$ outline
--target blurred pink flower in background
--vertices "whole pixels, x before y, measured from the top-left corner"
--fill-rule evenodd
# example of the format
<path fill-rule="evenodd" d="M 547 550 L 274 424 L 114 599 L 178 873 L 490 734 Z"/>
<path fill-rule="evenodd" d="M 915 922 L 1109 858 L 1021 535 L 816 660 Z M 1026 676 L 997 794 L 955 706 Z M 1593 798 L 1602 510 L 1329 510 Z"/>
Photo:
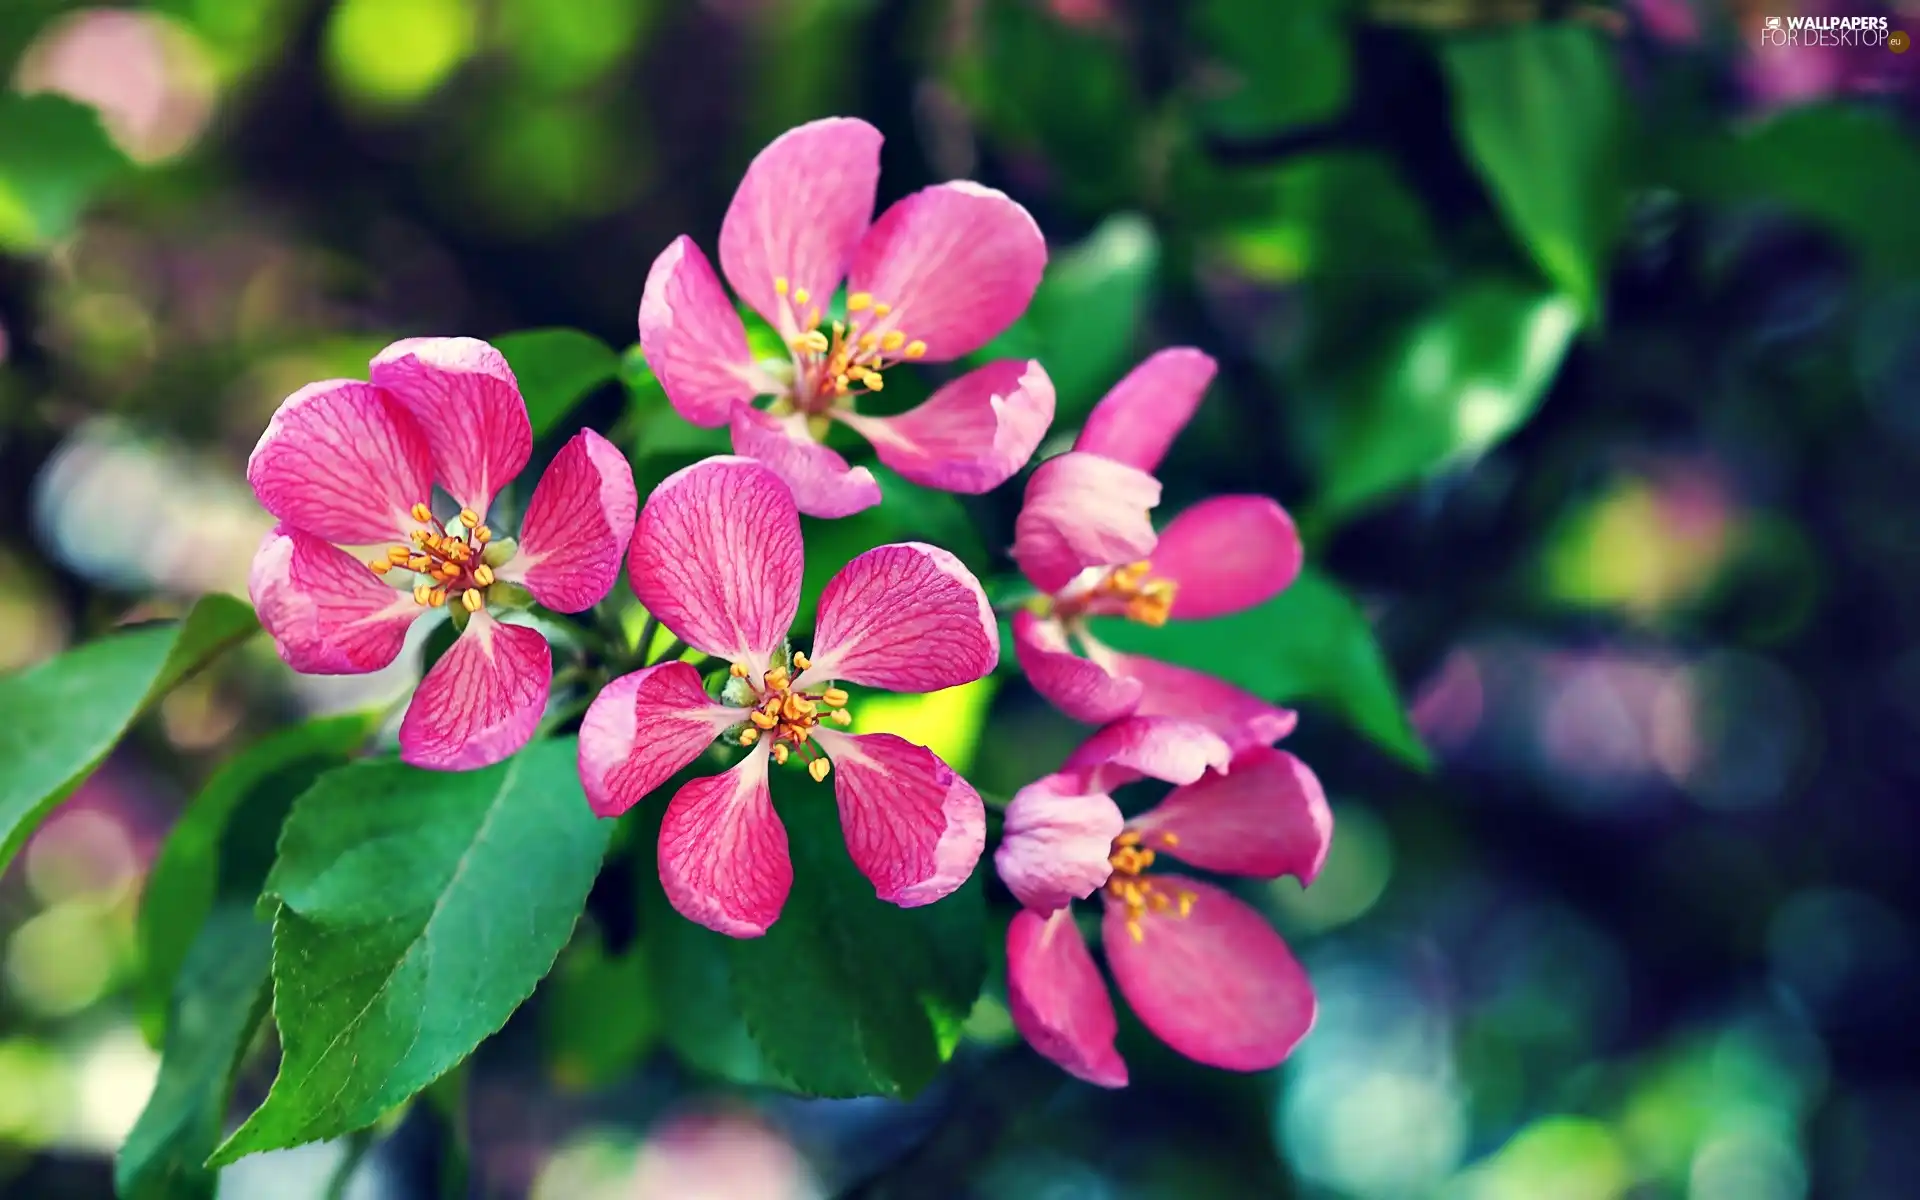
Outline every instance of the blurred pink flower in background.
<path fill-rule="evenodd" d="M 804 1156 L 787 1139 L 752 1114 L 730 1112 L 680 1114 L 659 1124 L 642 1144 L 626 1195 L 632 1200 L 822 1200 L 825 1194 Z"/>
<path fill-rule="evenodd" d="M 164 16 L 129 10 L 100 8 L 75 11 L 48 25 L 28 49 L 16 71 L 15 86 L 21 93 L 56 93 L 97 108 L 110 135 L 126 154 L 141 161 L 157 161 L 177 155 L 194 141 L 212 114 L 216 90 L 212 67 L 200 43 L 185 28 Z"/>

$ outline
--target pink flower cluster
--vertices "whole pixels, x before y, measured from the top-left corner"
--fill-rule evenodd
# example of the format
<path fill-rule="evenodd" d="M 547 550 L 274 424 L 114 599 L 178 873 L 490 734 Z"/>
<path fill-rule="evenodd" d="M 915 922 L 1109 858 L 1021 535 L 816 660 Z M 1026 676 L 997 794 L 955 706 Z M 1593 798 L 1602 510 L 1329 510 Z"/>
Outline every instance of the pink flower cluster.
<path fill-rule="evenodd" d="M 1027 211 L 999 192 L 961 181 L 923 189 L 873 218 L 881 136 L 859 120 L 830 118 L 782 134 L 750 164 L 720 229 L 720 266 L 734 293 L 781 334 L 785 358 L 754 360 L 741 319 L 699 247 L 680 237 L 650 270 L 639 312 L 640 346 L 676 411 L 696 424 L 730 427 L 736 455 L 708 458 L 671 475 L 640 504 L 628 462 L 598 433 L 577 434 L 535 484 L 513 538 L 489 514 L 532 455 L 532 429 L 513 371 L 493 347 L 464 337 L 403 340 L 374 358 L 366 381 L 317 382 L 282 403 L 250 458 L 248 480 L 278 523 L 256 555 L 249 591 L 283 659 L 303 673 L 360 674 L 392 664 L 417 617 L 447 607 L 460 634 L 419 685 L 398 731 L 402 759 L 425 769 L 468 770 L 503 761 L 533 737 L 547 715 L 553 652 L 524 609 L 583 613 L 609 596 L 622 567 L 646 612 L 703 659 L 660 661 L 607 682 L 581 718 L 578 769 L 593 811 L 617 817 L 720 748 L 738 760 L 680 784 L 663 811 L 657 864 L 668 899 L 687 918 L 733 937 L 759 937 L 779 918 L 793 880 L 785 829 L 771 801 L 770 772 L 793 766 L 832 786 L 850 857 L 882 900 L 908 908 L 941 900 L 970 878 L 987 846 L 987 810 L 978 792 L 933 751 L 891 734 L 850 732 L 858 688 L 922 694 L 977 681 L 999 665 L 1000 629 L 980 582 L 947 550 L 912 541 L 859 555 L 824 585 L 808 649 L 790 642 L 805 574 L 800 516 L 845 516 L 881 501 L 876 480 L 823 443 L 835 423 L 866 437 L 880 461 L 920 485 L 972 494 L 998 488 L 1028 463 L 1054 419 L 1053 387 L 1038 361 L 1002 360 L 971 369 L 897 416 L 859 411 L 898 362 L 948 362 L 979 350 L 1023 313 L 1044 271 L 1046 245 Z M 1012 553 L 1037 594 L 1012 616 L 1015 654 L 1036 689 L 1068 715 L 1098 728 L 1059 771 L 1021 790 L 1008 806 L 995 865 L 1023 909 L 1008 928 L 1009 998 L 1016 1024 L 1033 1045 L 1082 1079 L 1124 1085 L 1113 1005 L 1071 916 L 1071 902 L 1101 893 L 1106 964 L 1143 1022 L 1181 1053 L 1220 1067 L 1250 1071 L 1279 1063 L 1313 1024 L 1314 993 L 1286 946 L 1256 911 L 1219 886 L 1158 869 L 1162 856 L 1217 874 L 1313 879 L 1327 850 L 1332 820 L 1312 772 L 1272 744 L 1292 730 L 1294 715 L 1219 679 L 1097 641 L 1094 622 L 1205 619 L 1264 603 L 1298 574 L 1302 550 L 1287 513 L 1263 495 L 1210 498 L 1155 531 L 1156 469 L 1197 407 L 1215 368 L 1201 352 L 1174 348 L 1149 357 L 1097 405 L 1072 448 L 1032 472 Z M 1111 793 L 1146 778 L 1175 786 L 1155 809 L 1126 820 Z"/>

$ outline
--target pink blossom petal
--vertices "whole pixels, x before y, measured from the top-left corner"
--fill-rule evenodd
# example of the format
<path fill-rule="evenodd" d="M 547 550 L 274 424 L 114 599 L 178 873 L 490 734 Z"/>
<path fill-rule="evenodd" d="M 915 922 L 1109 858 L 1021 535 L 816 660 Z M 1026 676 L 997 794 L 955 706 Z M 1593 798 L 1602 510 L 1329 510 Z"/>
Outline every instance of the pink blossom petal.
<path fill-rule="evenodd" d="M 1002 485 L 1026 464 L 1047 432 L 1054 415 L 1055 396 L 1051 381 L 1037 361 L 995 360 L 942 386 L 926 402 L 896 417 L 872 417 L 844 411 L 834 415 L 871 440 L 881 461 L 907 479 L 927 487 L 968 494 L 982 494 Z"/>
<path fill-rule="evenodd" d="M 792 870 L 786 831 L 772 805 L 767 775 L 768 748 L 764 740 L 737 765 L 722 774 L 690 781 L 676 793 L 665 812 L 658 845 L 659 874 L 667 897 L 678 913 L 705 927 L 736 938 L 760 937 L 777 920 L 791 888 Z"/>
<path fill-rule="evenodd" d="M 896 202 L 883 213 L 861 241 L 850 268 L 849 291 L 870 293 L 876 301 L 890 304 L 893 310 L 868 331 L 883 333 L 897 329 L 909 339 L 926 343 L 925 361 L 949 361 L 986 345 L 1025 311 L 1042 276 L 1047 258 L 1045 240 L 1029 212 L 999 191 L 970 182 L 958 181 L 928 187 Z"/>
<path fill-rule="evenodd" d="M 1223 737 L 1197 721 L 1173 717 L 1136 715 L 1115 722 L 1096 732 L 1069 756 L 1062 770 L 1091 772 L 1096 782 L 1108 790 L 1145 776 L 1176 784 L 1193 784 L 1209 770 L 1226 771 L 1233 754 Z"/>
<path fill-rule="evenodd" d="M 1255 746 L 1236 756 L 1226 774 L 1209 773 L 1198 781 L 1175 789 L 1157 806 L 1128 823 L 1130 828 L 1142 834 L 1146 845 L 1206 871 L 1268 879 L 1290 874 L 1310 885 L 1323 864 L 1332 837 L 1333 819 L 1319 780 L 1307 766 L 1289 752 Z"/>
<path fill-rule="evenodd" d="M 514 376 L 504 357 L 486 342 L 464 337 L 409 338 L 386 347 L 371 363 L 370 381 L 396 398 L 414 416 L 431 445 L 435 473 L 442 486 L 460 505 L 484 516 L 496 494 L 526 467 L 532 452 L 532 434 L 527 409 Z"/>
<path fill-rule="evenodd" d="M 686 467 L 665 479 L 649 496 L 636 523 L 628 561 L 629 579 L 643 606 L 673 633 L 695 649 L 762 673 L 797 613 L 803 569 L 803 552 L 798 514 L 789 488 L 763 464 L 748 458 L 715 456 Z"/>
<path fill-rule="evenodd" d="M 690 238 L 682 235 L 657 257 L 646 280 L 638 316 L 640 346 L 647 362 L 677 413 L 696 425 L 714 429 L 726 423 L 735 404 L 749 401 L 760 391 L 779 390 L 754 362 L 742 321 L 726 295 L 706 256 Z"/>
<path fill-rule="evenodd" d="M 718 244 L 722 269 L 735 292 L 786 336 L 797 333 L 807 314 L 794 315 L 789 304 L 801 288 L 811 292 L 807 307 L 825 307 L 845 274 L 849 259 L 871 220 L 877 188 L 882 137 L 873 126 L 855 118 L 827 118 L 789 129 L 761 150 L 748 167 L 725 215 Z M 789 280 L 788 298 L 777 294 L 775 280 Z"/>
<path fill-rule="evenodd" d="M 403 718 L 398 737 L 402 761 L 418 767 L 450 771 L 472 770 L 500 762 L 521 748 L 533 734 L 546 708 L 552 673 L 551 650 L 544 635 L 529 627 L 502 624 L 484 609 L 473 614 L 466 629 L 423 679 Z"/>
<path fill-rule="evenodd" d="M 1013 615 L 1012 626 L 1016 655 L 1033 688 L 1068 717 L 1099 726 L 1132 713 L 1139 704 L 1144 685 L 1129 676 L 1114 676 L 1098 663 L 1073 653 L 1062 625 L 1058 621 L 1040 618 L 1025 609 Z"/>
<path fill-rule="evenodd" d="M 1304 553 L 1292 520 L 1276 500 L 1255 494 L 1211 497 L 1185 510 L 1162 530 L 1151 558 L 1151 575 L 1173 581 L 1177 587 L 1170 615 L 1177 619 L 1203 619 L 1235 613 L 1265 602 L 1286 588 L 1299 574 Z"/>
<path fill-rule="evenodd" d="M 1093 453 L 1149 473 L 1156 471 L 1177 436 L 1192 418 L 1217 367 L 1212 357 L 1192 348 L 1178 347 L 1162 350 L 1145 359 L 1111 389 L 1094 408 L 1074 445 L 1074 450 Z"/>
<path fill-rule="evenodd" d="M 620 563 L 635 526 L 637 499 L 631 468 L 619 450 L 597 432 L 584 429 L 562 447 L 539 481 L 528 504 L 515 557 L 495 572 L 499 578 L 523 583 L 542 605 L 557 612 L 583 612 L 606 597 L 618 578 Z"/>
<path fill-rule="evenodd" d="M 264 539 L 252 562 L 248 591 L 261 620 L 283 660 L 299 672 L 324 675 L 357 674 L 381 669 L 398 658 L 409 626 L 424 611 L 407 592 L 398 591 L 371 572 L 365 564 L 319 538 L 280 525 Z"/>
<path fill-rule="evenodd" d="M 1176 1051 L 1198 1062 L 1227 1070 L 1256 1071 L 1279 1065 L 1312 1027 L 1318 1008 L 1308 977 L 1277 932 L 1257 912 L 1226 891 L 1190 878 L 1156 873 L 1148 876 L 1155 889 L 1194 897 L 1188 915 L 1148 911 L 1141 916 L 1139 941 L 1131 934 L 1125 905 L 1109 898 L 1102 927 L 1107 962 L 1124 996 L 1146 1027 Z"/>
<path fill-rule="evenodd" d="M 929 692 L 972 682 L 994 671 L 999 657 L 998 626 L 980 583 L 958 558 L 940 547 L 915 542 L 879 546 L 854 558 L 827 583 L 820 597 L 811 666 L 799 677 L 800 687 L 833 679 L 900 692 Z"/>
<path fill-rule="evenodd" d="M 699 671 L 690 664 L 674 660 L 622 676 L 608 684 L 589 706 L 580 727 L 578 766 L 592 811 L 602 816 L 619 816 L 701 755 L 727 727 L 742 720 L 742 710 L 717 703 L 706 694 Z"/>
<path fill-rule="evenodd" d="M 907 908 L 930 904 L 950 894 L 971 875 L 984 848 L 985 812 L 980 796 L 968 782 L 931 751 L 892 734 L 851 735 L 819 727 L 813 736 L 832 761 L 835 795 L 848 850 L 855 865 L 874 885 L 879 899 Z"/>
<path fill-rule="evenodd" d="M 248 461 L 247 478 L 264 508 L 283 523 L 333 543 L 368 544 L 405 538 L 416 525 L 409 513 L 413 505 L 430 499 L 433 477 L 427 438 L 410 416 L 382 390 L 363 382 L 334 380 L 309 385 L 286 399 L 275 412 Z"/>
<path fill-rule="evenodd" d="M 1068 908 L 1062 908 L 1045 917 L 1024 910 L 1012 917 L 1007 938 L 1009 1011 L 1014 1024 L 1031 1047 L 1079 1079 L 1110 1089 L 1127 1085 L 1127 1068 L 1116 1050 L 1117 1020 L 1111 998 Z"/>
<path fill-rule="evenodd" d="M 1267 746 L 1289 734 L 1297 722 L 1297 713 L 1280 708 L 1214 676 L 1149 657 L 1113 651 L 1088 641 L 1089 654 L 1110 672 L 1138 679 L 1144 688 L 1137 715 L 1178 717 L 1203 724 L 1224 738 L 1235 753 L 1253 746 Z"/>
<path fill-rule="evenodd" d="M 817 441 L 807 432 L 805 415 L 795 413 L 782 418 L 740 403 L 732 410 L 731 423 L 733 446 L 738 454 L 763 462 L 789 486 L 800 511 L 813 517 L 832 518 L 845 517 L 880 503 L 880 486 L 866 467 L 851 468 L 841 455 Z"/>
<path fill-rule="evenodd" d="M 1108 793 L 1089 788 L 1083 772 L 1061 772 L 1045 777 L 1019 790 L 1005 810 L 1002 842 L 995 854 L 995 866 L 1002 880 L 1025 908 L 1044 914 L 1089 896 L 1110 878 L 1112 844 L 1124 828 L 1125 820 Z"/>
<path fill-rule="evenodd" d="M 1161 486 L 1150 474 L 1096 455 L 1073 451 L 1042 462 L 1028 481 L 1023 506 L 1016 519 L 1013 556 L 1029 580 L 1043 592 L 1057 593 L 1087 567 L 1122 565 L 1147 558 L 1157 543 L 1149 512 L 1160 502 Z"/>

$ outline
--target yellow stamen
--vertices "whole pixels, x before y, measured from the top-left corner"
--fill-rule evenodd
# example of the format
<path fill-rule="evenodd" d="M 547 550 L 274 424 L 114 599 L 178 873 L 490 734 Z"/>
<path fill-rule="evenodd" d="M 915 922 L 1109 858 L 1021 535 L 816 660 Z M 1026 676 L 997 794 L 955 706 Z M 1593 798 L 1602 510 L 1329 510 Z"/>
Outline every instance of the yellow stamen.
<path fill-rule="evenodd" d="M 804 653 L 795 651 L 792 656 L 792 663 L 795 669 L 802 671 L 808 670 L 812 666 L 811 662 Z"/>
<path fill-rule="evenodd" d="M 429 531 L 416 529 L 411 533 L 410 537 L 413 542 L 418 545 L 425 545 L 433 535 Z"/>
<path fill-rule="evenodd" d="M 764 678 L 765 687 L 773 692 L 784 691 L 789 685 L 790 677 L 786 669 L 779 666 L 774 666 L 767 671 Z"/>
<path fill-rule="evenodd" d="M 748 719 L 756 727 L 764 731 L 773 729 L 778 723 L 777 718 L 764 711 L 756 709 L 750 713 Z"/>
<path fill-rule="evenodd" d="M 423 522 L 432 520 L 432 512 L 429 506 L 422 501 L 414 505 L 410 511 L 415 520 Z"/>
<path fill-rule="evenodd" d="M 443 587 L 432 588 L 429 597 L 429 605 L 436 608 L 444 606 L 448 597 L 448 591 Z"/>
<path fill-rule="evenodd" d="M 1179 843 L 1179 838 L 1175 833 L 1168 831 L 1160 834 L 1159 837 L 1163 844 L 1169 847 L 1176 847 Z"/>
<path fill-rule="evenodd" d="M 885 318 L 892 310 L 892 306 L 887 303 L 878 303 L 873 306 L 873 311 L 876 318 Z"/>
<path fill-rule="evenodd" d="M 483 525 L 476 528 L 473 532 L 473 539 L 476 544 L 483 545 L 489 541 L 493 535 L 489 527 Z"/>
<path fill-rule="evenodd" d="M 842 727 L 850 726 L 852 719 L 851 713 L 844 709 L 831 710 L 825 718 Z"/>
<path fill-rule="evenodd" d="M 432 565 L 432 560 L 425 555 L 411 557 L 407 562 L 408 569 L 418 573 L 427 572 Z"/>
<path fill-rule="evenodd" d="M 475 568 L 473 572 L 473 577 L 476 583 L 483 587 L 490 586 L 495 580 L 495 573 L 491 567 L 483 563 Z"/>
<path fill-rule="evenodd" d="M 774 744 L 772 751 L 772 758 L 777 765 L 784 765 L 790 756 L 791 751 L 785 743 Z"/>
<path fill-rule="evenodd" d="M 808 331 L 796 337 L 792 343 L 795 348 L 818 354 L 826 352 L 830 346 L 829 339 L 817 329 Z"/>
<path fill-rule="evenodd" d="M 367 565 L 377 575 L 384 575 L 388 573 L 394 564 L 388 559 L 382 558 L 369 561 Z"/>
<path fill-rule="evenodd" d="M 1129 919 L 1127 923 L 1127 929 L 1133 941 L 1137 944 L 1144 943 L 1144 930 L 1142 926 L 1137 920 Z"/>
<path fill-rule="evenodd" d="M 803 286 L 794 290 L 793 295 L 794 302 L 799 305 L 804 305 L 808 304 L 811 298 L 809 290 Z"/>
<path fill-rule="evenodd" d="M 859 377 L 869 390 L 877 392 L 883 390 L 883 378 L 878 372 L 871 369 L 865 369 L 860 373 Z"/>
<path fill-rule="evenodd" d="M 775 290 L 778 295 L 783 296 L 788 295 L 790 287 L 789 280 L 783 276 L 777 276 L 774 281 Z"/>
<path fill-rule="evenodd" d="M 788 723 L 800 723 L 815 713 L 817 707 L 804 696 L 788 693 L 781 704 L 781 715 Z"/>
<path fill-rule="evenodd" d="M 387 559 L 391 565 L 403 565 L 407 563 L 411 556 L 407 548 L 400 546 L 388 548 Z"/>
<path fill-rule="evenodd" d="M 879 344 L 881 349 L 890 353 L 899 349 L 906 341 L 905 335 L 897 329 L 884 335 Z"/>
<path fill-rule="evenodd" d="M 820 696 L 828 706 L 835 708 L 842 708 L 848 703 L 849 695 L 845 690 L 837 687 L 828 687 Z"/>
<path fill-rule="evenodd" d="M 744 679 L 750 674 L 749 669 L 745 664 L 736 662 L 730 666 L 729 672 L 732 677 Z"/>
<path fill-rule="evenodd" d="M 484 606 L 484 599 L 481 592 L 476 589 L 468 589 L 461 594 L 463 607 L 470 613 L 478 612 Z"/>
<path fill-rule="evenodd" d="M 829 761 L 824 758 L 819 758 L 808 764 L 808 773 L 815 782 L 821 782 L 826 779 L 831 769 Z"/>
<path fill-rule="evenodd" d="M 460 522 L 470 530 L 478 526 L 481 520 L 477 513 L 470 509 L 463 508 L 458 515 Z"/>
<path fill-rule="evenodd" d="M 416 603 L 422 606 L 430 606 L 432 589 L 430 585 L 422 583 L 416 585 L 412 591 L 412 596 Z"/>
<path fill-rule="evenodd" d="M 858 342 L 859 349 L 866 353 L 873 353 L 878 347 L 881 340 L 880 336 L 871 332 L 860 335 Z"/>
<path fill-rule="evenodd" d="M 750 746 L 757 742 L 761 732 L 758 728 L 750 727 L 741 731 L 738 739 L 741 746 Z"/>
<path fill-rule="evenodd" d="M 873 298 L 870 292 L 856 292 L 849 295 L 847 302 L 847 311 L 852 312 L 858 312 L 866 309 L 872 305 Z"/>
<path fill-rule="evenodd" d="M 927 352 L 927 346 L 924 341 L 916 339 L 905 346 L 904 357 L 911 360 L 918 359 L 924 356 Z"/>

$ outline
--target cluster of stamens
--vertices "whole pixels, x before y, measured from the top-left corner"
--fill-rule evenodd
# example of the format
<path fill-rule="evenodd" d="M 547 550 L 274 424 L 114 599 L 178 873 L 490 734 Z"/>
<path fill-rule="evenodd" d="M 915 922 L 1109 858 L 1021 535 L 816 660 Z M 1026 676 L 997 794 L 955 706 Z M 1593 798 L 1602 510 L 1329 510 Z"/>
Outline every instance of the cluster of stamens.
<path fill-rule="evenodd" d="M 367 562 L 368 568 L 381 577 L 396 568 L 412 571 L 419 579 L 411 593 L 418 604 L 428 607 L 443 607 L 456 594 L 467 612 L 478 612 L 484 605 L 484 589 L 494 582 L 493 568 L 482 560 L 492 532 L 472 509 L 462 509 L 452 529 L 435 518 L 426 503 L 415 503 L 410 515 L 427 527 L 411 533 L 412 546 L 394 545 L 383 556 Z"/>
<path fill-rule="evenodd" d="M 1114 840 L 1109 857 L 1112 874 L 1105 886 L 1108 894 L 1126 906 L 1128 932 L 1135 942 L 1144 942 L 1143 917 L 1149 912 L 1183 918 L 1189 915 L 1197 898 L 1195 893 L 1183 889 L 1169 890 L 1144 877 L 1144 873 L 1155 861 L 1157 851 L 1145 845 L 1143 835 L 1137 831 L 1127 830 Z M 1153 836 L 1162 846 L 1170 848 L 1178 844 L 1178 837 L 1170 832 L 1162 832 Z"/>
<path fill-rule="evenodd" d="M 1082 606 L 1091 613 L 1118 611 L 1131 620 L 1153 627 L 1163 626 L 1169 618 L 1177 590 L 1176 582 L 1162 578 L 1150 578 L 1151 564 L 1143 560 L 1115 568 L 1090 590 Z"/>
<path fill-rule="evenodd" d="M 844 728 L 851 723 L 851 714 L 845 709 L 850 696 L 841 688 L 830 686 L 815 694 L 792 689 L 793 676 L 785 665 L 775 665 L 765 672 L 756 701 L 738 738 L 740 745 L 752 746 L 764 736 L 771 740 L 771 755 L 776 763 L 783 765 L 797 752 L 807 765 L 809 774 L 816 781 L 824 781 L 832 767 L 812 739 L 812 730 L 824 720 Z M 804 672 L 812 665 L 804 653 L 794 652 L 791 657 L 792 672 Z M 751 671 L 744 663 L 733 663 L 729 673 L 736 679 L 749 680 Z"/>
<path fill-rule="evenodd" d="M 785 276 L 775 278 L 776 293 L 791 302 L 796 315 L 806 313 L 805 321 L 789 343 L 797 358 L 801 374 L 797 381 L 796 394 L 809 412 L 824 412 L 844 397 L 883 390 L 882 370 L 898 361 L 919 359 L 928 351 L 925 341 L 910 339 L 900 330 L 878 328 L 892 312 L 891 304 L 876 301 L 869 292 L 854 292 L 847 298 L 848 321 L 832 321 L 829 334 L 821 329 L 822 313 L 807 287 L 793 287 Z M 863 331 L 862 322 L 870 312 L 872 324 Z"/>

